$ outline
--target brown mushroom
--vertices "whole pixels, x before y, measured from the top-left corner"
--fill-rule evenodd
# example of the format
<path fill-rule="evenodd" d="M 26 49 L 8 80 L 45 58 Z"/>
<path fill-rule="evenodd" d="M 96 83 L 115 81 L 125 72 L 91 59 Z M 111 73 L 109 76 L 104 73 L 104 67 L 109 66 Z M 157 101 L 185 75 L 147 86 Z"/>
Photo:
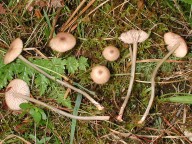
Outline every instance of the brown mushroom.
<path fill-rule="evenodd" d="M 21 94 L 26 96 L 29 97 L 30 95 L 30 91 L 28 86 L 26 82 L 20 79 L 15 79 L 13 80 L 12 80 L 9 84 L 6 89 L 5 96 L 5 101 L 9 109 L 14 110 L 18 110 L 22 109 L 18 106 L 22 103 L 26 103 L 29 102 L 25 99 L 15 96 L 15 93 Z"/>
<path fill-rule="evenodd" d="M 20 38 L 16 38 L 10 45 L 9 49 L 6 54 L 4 58 L 4 64 L 7 64 L 15 60 L 20 54 L 22 52 L 23 44 L 22 40 Z"/>
<path fill-rule="evenodd" d="M 119 49 L 113 46 L 108 46 L 106 47 L 105 47 L 102 53 L 103 57 L 107 60 L 110 61 L 114 61 L 118 59 L 120 55 Z"/>
<path fill-rule="evenodd" d="M 109 80 L 110 76 L 110 72 L 107 67 L 99 65 L 94 67 L 93 67 L 90 75 L 91 75 L 92 80 L 96 83 L 99 84 L 103 84 L 107 82 Z"/>
<path fill-rule="evenodd" d="M 62 32 L 58 33 L 55 37 L 50 40 L 49 45 L 51 48 L 52 49 L 58 52 L 65 52 L 72 49 L 75 45 L 76 44 L 76 40 L 74 36 L 72 34 L 65 32 Z"/>

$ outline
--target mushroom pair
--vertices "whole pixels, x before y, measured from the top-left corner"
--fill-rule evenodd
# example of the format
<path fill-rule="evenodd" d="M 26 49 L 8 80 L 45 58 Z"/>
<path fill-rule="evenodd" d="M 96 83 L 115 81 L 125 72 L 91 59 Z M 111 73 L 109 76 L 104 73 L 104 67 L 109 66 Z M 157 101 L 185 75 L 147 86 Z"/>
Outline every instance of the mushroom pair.
<path fill-rule="evenodd" d="M 13 79 L 8 85 L 6 89 L 5 96 L 5 100 L 7 105 L 9 109 L 14 110 L 20 110 L 22 109 L 18 106 L 22 103 L 25 103 L 29 101 L 30 101 L 37 104 L 45 107 L 57 113 L 62 115 L 73 119 L 84 120 L 109 120 L 109 116 L 76 116 L 60 110 L 52 106 L 40 101 L 33 98 L 30 98 L 30 90 L 26 82 L 20 79 Z"/>
<path fill-rule="evenodd" d="M 159 68 L 166 59 L 167 59 L 173 52 L 176 57 L 184 57 L 187 53 L 188 49 L 186 44 L 183 38 L 175 33 L 169 32 L 164 35 L 164 40 L 167 45 L 168 45 L 167 48 L 169 51 L 169 52 L 157 65 L 152 74 L 151 81 L 151 96 L 146 110 L 143 116 L 139 122 L 137 123 L 141 124 L 146 118 L 149 113 L 151 107 L 155 96 L 155 77 Z M 131 71 L 131 76 L 128 90 L 124 102 L 121 107 L 120 110 L 118 117 L 117 115 L 117 120 L 122 121 L 122 116 L 125 108 L 127 104 L 129 98 L 131 94 L 133 84 L 134 80 L 135 70 L 136 57 L 137 53 L 137 43 L 145 41 L 149 36 L 147 33 L 141 30 L 131 30 L 127 32 L 121 34 L 120 38 L 124 43 L 133 44 L 132 64 Z"/>
<path fill-rule="evenodd" d="M 103 84 L 107 82 L 110 78 L 110 72 L 108 68 L 104 66 L 99 65 L 94 67 L 93 67 L 90 76 L 91 74 L 91 78 L 95 83 L 99 84 Z M 113 46 L 109 46 L 105 47 L 102 53 L 103 57 L 107 60 L 110 61 L 114 61 L 118 59 L 120 55 L 120 53 L 118 49 L 119 48 L 117 48 Z"/>
<path fill-rule="evenodd" d="M 186 43 L 184 39 L 180 36 L 179 35 L 172 32 L 169 32 L 164 34 L 164 41 L 167 46 L 167 48 L 169 52 L 163 59 L 159 61 L 157 65 L 153 71 L 151 78 L 151 96 L 148 105 L 144 114 L 141 119 L 138 123 L 141 124 L 143 123 L 149 113 L 151 107 L 153 103 L 155 96 L 155 79 L 157 72 L 159 68 L 168 57 L 172 54 L 177 57 L 181 58 L 185 56 L 187 54 L 188 50 L 187 44 Z"/>
<path fill-rule="evenodd" d="M 32 63 L 26 59 L 21 55 L 19 54 L 22 52 L 23 44 L 22 40 L 20 38 L 16 38 L 11 44 L 9 49 L 6 54 L 4 58 L 4 63 L 7 64 L 11 62 L 18 57 L 20 59 L 28 65 L 35 69 L 39 72 L 44 75 L 48 78 L 54 81 L 79 93 L 86 97 L 92 103 L 99 109 L 97 110 L 102 110 L 104 107 L 94 100 L 90 95 L 83 91 L 75 87 L 68 83 L 69 82 L 59 80 L 52 76 L 47 73 Z M 50 45 L 54 50 L 58 50 L 58 47 L 62 48 L 62 51 L 61 49 L 58 51 L 63 52 L 69 50 L 75 46 L 76 41 L 74 37 L 71 34 L 67 33 L 59 33 L 57 36 L 52 39 L 51 38 Z"/>

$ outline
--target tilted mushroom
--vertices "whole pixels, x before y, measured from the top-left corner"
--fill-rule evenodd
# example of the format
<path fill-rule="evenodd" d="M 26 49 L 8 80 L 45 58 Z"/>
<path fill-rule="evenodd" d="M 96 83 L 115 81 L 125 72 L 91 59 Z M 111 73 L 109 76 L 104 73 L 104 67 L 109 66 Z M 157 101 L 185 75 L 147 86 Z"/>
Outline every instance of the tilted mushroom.
<path fill-rule="evenodd" d="M 103 57 L 107 60 L 110 61 L 114 61 L 118 59 L 120 55 L 119 49 L 113 46 L 108 46 L 106 47 L 105 47 L 102 53 Z"/>
<path fill-rule="evenodd" d="M 6 54 L 4 58 L 4 64 L 7 64 L 13 61 L 21 54 L 23 47 L 23 43 L 21 39 L 20 38 L 16 38 L 11 44 L 9 49 Z"/>
<path fill-rule="evenodd" d="M 81 94 L 87 98 L 92 103 L 99 109 L 97 110 L 102 110 L 104 107 L 94 100 L 90 95 L 83 91 L 73 86 L 67 82 L 66 81 L 62 81 L 57 79 L 53 76 L 50 75 L 32 63 L 26 59 L 21 55 L 18 54 L 18 51 L 13 50 L 9 50 L 6 54 L 6 55 L 5 59 L 6 57 L 7 59 L 8 55 L 14 56 L 14 59 L 11 58 L 11 60 L 12 61 L 18 56 L 19 60 L 20 59 L 28 65 L 35 69 L 39 72 L 44 75 L 48 78 L 52 80 L 57 82 L 58 83 L 75 91 Z M 12 42 L 10 46 L 11 49 L 11 47 L 18 48 L 16 47 L 23 49 L 20 47 L 22 46 L 23 48 L 23 43 L 21 39 L 19 38 L 18 38 Z M 10 61 L 10 60 L 5 60 L 4 59 L 5 63 L 9 63 Z M 17 46 L 17 41 L 19 41 L 19 45 Z"/>
<path fill-rule="evenodd" d="M 94 67 L 93 67 L 90 75 L 91 75 L 92 80 L 96 83 L 99 84 L 103 84 L 107 82 L 109 80 L 110 76 L 110 72 L 107 67 L 99 65 Z"/>
<path fill-rule="evenodd" d="M 30 98 L 30 91 L 28 86 L 26 82 L 20 79 L 13 79 L 9 84 L 6 89 L 5 96 L 6 103 L 11 110 L 18 110 L 22 109 L 18 106 L 22 103 L 24 103 L 30 101 L 45 107 L 57 113 L 62 115 L 73 119 L 84 120 L 109 120 L 109 116 L 76 116 L 63 111 L 56 108 L 52 106 L 40 101 L 33 98 Z"/>
<path fill-rule="evenodd" d="M 29 97 L 30 95 L 30 91 L 28 86 L 26 82 L 20 79 L 16 79 L 12 80 L 9 84 L 6 89 L 5 96 L 5 101 L 9 109 L 14 110 L 18 110 L 22 109 L 18 106 L 22 103 L 26 103 L 29 102 L 25 99 L 15 96 L 15 93 L 17 93 L 27 96 L 25 97 Z"/>
<path fill-rule="evenodd" d="M 172 32 L 168 32 L 164 34 L 164 39 L 165 43 L 167 46 L 168 51 L 171 51 L 174 45 L 178 43 L 180 43 L 179 47 L 174 51 L 173 55 L 180 58 L 184 57 L 187 53 L 188 52 L 188 48 L 186 43 L 184 39 L 180 36 L 179 35 Z"/>
<path fill-rule="evenodd" d="M 118 115 L 117 118 L 118 121 L 123 121 L 122 118 L 124 111 L 125 108 L 129 99 L 131 94 L 134 81 L 135 73 L 136 62 L 137 54 L 137 43 L 140 43 L 146 40 L 149 36 L 147 33 L 141 30 L 137 30 L 133 29 L 121 34 L 122 35 L 118 38 L 125 43 L 129 44 L 133 44 L 133 50 L 132 59 L 131 74 L 130 78 L 129 87 L 127 93 L 127 94 L 123 103 L 121 107 Z"/>
<path fill-rule="evenodd" d="M 188 50 L 187 45 L 185 41 L 182 37 L 177 34 L 170 32 L 164 34 L 164 40 L 167 45 L 167 48 L 169 52 L 163 59 L 159 61 L 157 65 L 153 71 L 151 78 L 151 96 L 148 105 L 144 114 L 141 119 L 138 123 L 141 124 L 145 121 L 146 118 L 149 113 L 151 107 L 153 103 L 155 96 L 155 79 L 157 72 L 159 68 L 168 57 L 172 54 L 177 57 L 181 57 L 180 58 L 184 57 L 187 53 Z"/>
<path fill-rule="evenodd" d="M 52 49 L 58 52 L 65 52 L 72 49 L 75 45 L 76 43 L 76 39 L 72 34 L 65 32 L 61 32 L 59 33 L 55 36 L 55 37 L 50 40 L 49 45 L 51 48 Z"/>

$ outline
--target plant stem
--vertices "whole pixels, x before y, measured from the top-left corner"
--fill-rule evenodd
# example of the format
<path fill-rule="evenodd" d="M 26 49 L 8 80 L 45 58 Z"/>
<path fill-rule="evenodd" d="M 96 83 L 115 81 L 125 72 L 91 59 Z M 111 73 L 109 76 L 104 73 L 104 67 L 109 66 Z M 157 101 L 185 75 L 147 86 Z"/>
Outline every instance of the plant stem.
<path fill-rule="evenodd" d="M 173 47 L 165 57 L 160 61 L 159 62 L 155 68 L 152 74 L 151 79 L 151 96 L 147 107 L 146 110 L 141 119 L 138 123 L 138 124 L 142 124 L 146 118 L 149 113 L 150 110 L 154 100 L 155 96 L 155 79 L 157 72 L 159 68 L 168 57 L 179 47 L 179 44 L 174 45 Z"/>
<path fill-rule="evenodd" d="M 80 120 L 109 120 L 109 116 L 76 116 L 63 111 L 56 108 L 52 106 L 40 101 L 33 98 L 28 97 L 19 93 L 15 93 L 15 96 L 22 98 L 35 103 L 39 105 L 43 106 L 57 113 L 70 118 Z"/>
<path fill-rule="evenodd" d="M 117 117 L 118 122 L 119 121 L 123 121 L 122 118 L 124 111 L 125 108 L 127 104 L 130 97 L 134 81 L 135 73 L 136 62 L 137 52 L 137 42 L 134 42 L 133 45 L 133 53 L 131 58 L 132 58 L 131 74 L 130 79 L 129 85 L 128 89 L 127 94 L 123 103 L 120 109 L 119 114 Z"/>
<path fill-rule="evenodd" d="M 90 100 L 90 102 L 94 104 L 98 109 L 98 110 L 102 110 L 104 107 L 94 100 L 90 95 L 83 91 L 69 84 L 68 82 L 59 80 L 52 76 L 47 73 L 39 68 L 35 65 L 26 59 L 21 55 L 19 55 L 18 58 L 20 59 L 28 65 L 32 67 L 42 74 L 46 76 L 48 78 L 54 81 L 55 81 L 60 84 L 77 92 L 83 95 L 89 100 Z"/>

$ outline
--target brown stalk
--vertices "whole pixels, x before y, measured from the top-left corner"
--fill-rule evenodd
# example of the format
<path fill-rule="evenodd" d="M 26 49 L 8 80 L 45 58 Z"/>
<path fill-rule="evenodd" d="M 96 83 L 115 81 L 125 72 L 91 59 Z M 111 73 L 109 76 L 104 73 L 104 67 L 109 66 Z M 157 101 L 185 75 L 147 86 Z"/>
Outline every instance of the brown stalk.
<path fill-rule="evenodd" d="M 82 120 L 109 120 L 109 116 L 76 116 L 63 111 L 56 108 L 52 106 L 40 101 L 33 98 L 28 97 L 19 93 L 15 93 L 16 96 L 21 98 L 24 99 L 25 99 L 32 102 L 45 107 L 57 113 L 63 115 L 61 116 L 65 116 L 73 119 Z"/>
<path fill-rule="evenodd" d="M 123 103 L 120 109 L 119 113 L 117 117 L 117 120 L 122 121 L 123 121 L 122 118 L 125 108 L 131 95 L 131 93 L 133 86 L 135 75 L 136 60 L 137 54 L 137 41 L 133 43 L 133 51 L 132 58 L 131 73 L 130 80 L 128 89 L 127 94 Z"/>
<path fill-rule="evenodd" d="M 160 61 L 159 62 L 155 68 L 152 74 L 151 79 L 151 96 L 147 107 L 146 110 L 141 119 L 138 123 L 138 124 L 142 124 L 145 120 L 147 116 L 148 115 L 154 100 L 155 96 L 155 78 L 158 70 L 165 60 L 179 47 L 179 44 L 174 45 L 173 47 L 165 57 Z"/>

